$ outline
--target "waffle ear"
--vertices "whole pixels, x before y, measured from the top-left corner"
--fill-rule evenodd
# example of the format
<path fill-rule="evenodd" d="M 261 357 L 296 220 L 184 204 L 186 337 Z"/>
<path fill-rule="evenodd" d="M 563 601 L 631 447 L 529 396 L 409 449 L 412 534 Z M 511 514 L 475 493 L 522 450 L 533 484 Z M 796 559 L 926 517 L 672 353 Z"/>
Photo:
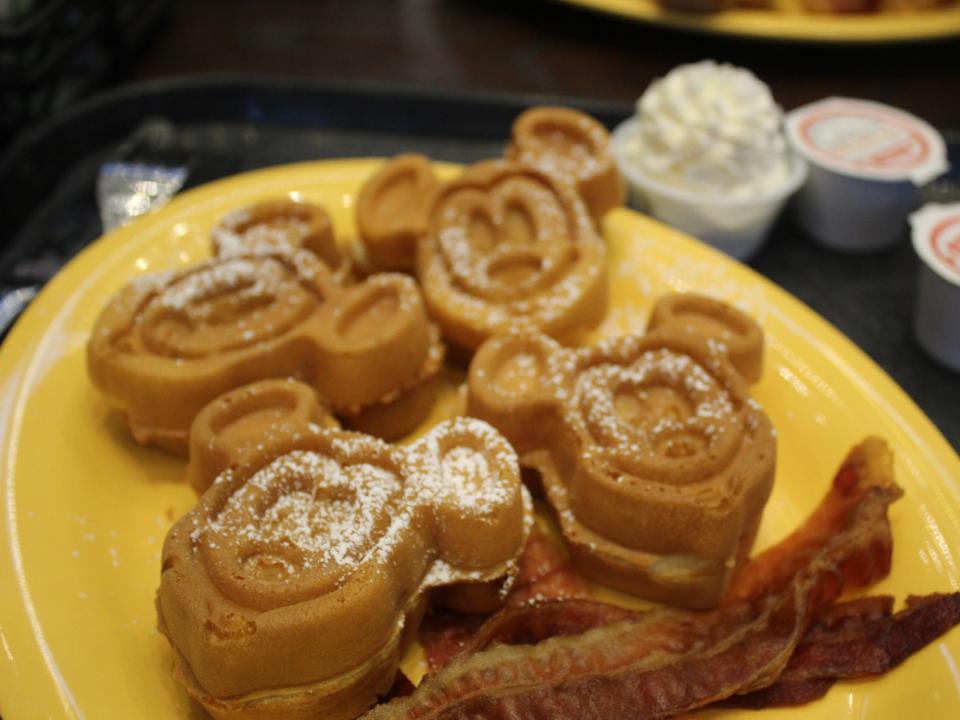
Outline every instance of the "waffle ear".
<path fill-rule="evenodd" d="M 301 249 L 308 251 L 327 266 L 339 282 L 348 279 L 351 270 L 348 260 L 337 243 L 329 215 L 323 208 L 309 203 L 280 198 L 261 202 L 234 210 L 223 217 L 211 232 L 215 256 L 222 257 Z"/>
<path fill-rule="evenodd" d="M 220 396 L 205 407 L 195 418 L 190 431 L 190 461 L 187 472 L 189 483 L 199 493 L 204 492 L 218 475 L 230 466 L 244 463 L 254 452 L 262 453 L 264 442 L 272 443 L 309 432 L 316 427 L 339 428 L 326 403 L 319 399 L 315 391 L 309 386 L 291 379 L 275 379 L 262 381 L 244 386 Z"/>
<path fill-rule="evenodd" d="M 483 344 L 471 362 L 468 378 L 469 391 L 468 414 L 491 423 L 509 438 L 521 438 L 533 436 L 539 421 L 556 403 L 554 378 L 556 359 L 564 350 L 557 342 L 539 333 L 498 335 Z M 523 453 L 527 448 L 517 447 L 518 452 Z"/>
<path fill-rule="evenodd" d="M 764 347 L 763 331 L 755 320 L 731 305 L 707 296 L 691 293 L 674 293 L 660 298 L 652 309 L 647 328 L 648 332 L 664 330 L 692 333 L 705 338 L 712 349 L 728 358 L 733 366 L 748 383 L 756 383 L 762 375 Z"/>
<path fill-rule="evenodd" d="M 320 323 L 315 332 L 315 385 L 335 406 L 348 408 L 373 403 L 404 384 L 424 364 L 431 342 L 429 323 L 415 283 L 409 277 L 397 274 L 380 274 L 370 277 L 361 284 L 347 288 L 322 310 Z"/>
<path fill-rule="evenodd" d="M 363 187 L 358 195 L 356 217 L 361 241 L 365 250 L 368 269 L 374 272 L 387 271 L 411 271 L 415 268 L 416 242 L 427 230 L 429 204 L 438 185 L 430 159 L 422 155 L 409 153 L 399 155 L 388 161 Z"/>
<path fill-rule="evenodd" d="M 608 210 L 624 203 L 626 193 L 623 181 L 613 159 L 610 134 L 600 123 L 589 115 L 570 108 L 545 106 L 530 108 L 517 117 L 512 127 L 512 141 L 506 152 L 508 158 L 558 175 L 574 185 L 595 221 L 599 221 Z"/>
<path fill-rule="evenodd" d="M 502 435 L 486 423 L 472 418 L 461 418 L 439 426 L 411 447 L 410 458 L 416 468 L 410 476 L 425 486 L 421 494 L 432 505 L 433 533 L 441 558 L 451 567 L 466 571 L 490 567 L 508 557 L 521 543 L 525 532 L 524 505 L 516 453 Z"/>

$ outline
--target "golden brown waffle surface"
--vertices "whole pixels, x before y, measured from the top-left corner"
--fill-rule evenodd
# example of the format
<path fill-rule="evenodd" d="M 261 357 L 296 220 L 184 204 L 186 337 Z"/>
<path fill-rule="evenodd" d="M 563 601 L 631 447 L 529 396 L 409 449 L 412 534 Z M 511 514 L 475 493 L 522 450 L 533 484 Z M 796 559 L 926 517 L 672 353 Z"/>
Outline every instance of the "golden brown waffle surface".
<path fill-rule="evenodd" d="M 296 377 L 307 381 L 326 398 L 336 412 L 351 416 L 407 393 L 432 393 L 429 370 L 439 372 L 438 353 L 443 353 L 412 278 L 382 273 L 350 287 L 339 286 L 326 266 L 308 251 L 278 252 L 218 258 L 181 271 L 139 278 L 114 297 L 98 319 L 88 346 L 88 367 L 93 381 L 125 414 L 136 439 L 184 453 L 189 425 L 203 406 L 219 395 L 248 382 L 273 377 Z M 423 418 L 410 414 L 394 431 L 407 432 Z"/>
<path fill-rule="evenodd" d="M 529 503 L 524 500 L 515 453 L 503 437 L 480 420 L 460 419 L 442 424 L 411 446 L 391 446 L 372 437 L 322 426 L 324 415 L 311 388 L 298 382 L 268 380 L 217 399 L 199 418 L 192 431 L 194 485 L 209 485 L 195 509 L 175 523 L 164 542 L 162 579 L 157 601 L 161 629 L 175 649 L 177 678 L 214 716 L 236 718 L 285 717 L 353 718 L 391 686 L 401 653 L 415 632 L 429 588 L 502 579 L 510 573 L 529 528 Z M 456 591 L 446 601 L 456 606 Z"/>
<path fill-rule="evenodd" d="M 417 249 L 417 273 L 429 310 L 449 342 L 471 351 L 490 335 L 513 329 L 535 329 L 559 338 L 600 322 L 607 309 L 607 276 L 605 244 L 594 230 L 582 202 L 572 189 L 540 171 L 524 165 L 502 161 L 488 161 L 469 167 L 462 176 L 443 185 L 432 202 L 429 226 Z"/>
<path fill-rule="evenodd" d="M 370 271 L 414 271 L 416 263 L 416 245 L 419 238 L 426 232 L 430 205 L 439 183 L 434 174 L 430 158 L 419 154 L 407 153 L 390 158 L 362 187 L 357 197 L 356 216 L 360 242 L 363 248 L 364 264 Z"/>
<path fill-rule="evenodd" d="M 474 357 L 469 371 L 469 413 L 495 425 L 517 449 L 523 464 L 538 471 L 575 563 L 581 571 L 603 584 L 652 599 L 692 607 L 715 607 L 733 573 L 752 544 L 773 481 L 776 451 L 775 434 L 768 418 L 748 396 L 745 383 L 723 356 L 693 334 L 662 331 L 643 336 L 622 336 L 585 349 L 566 349 L 541 334 L 504 335 L 489 340 Z"/>

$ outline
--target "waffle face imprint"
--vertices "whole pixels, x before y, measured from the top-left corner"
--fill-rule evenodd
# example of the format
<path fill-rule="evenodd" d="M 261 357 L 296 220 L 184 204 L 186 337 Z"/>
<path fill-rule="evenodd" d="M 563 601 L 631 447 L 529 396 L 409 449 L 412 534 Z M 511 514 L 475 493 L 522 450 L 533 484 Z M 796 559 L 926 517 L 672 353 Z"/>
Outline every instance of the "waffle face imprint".
<path fill-rule="evenodd" d="M 175 650 L 175 677 L 217 718 L 353 718 L 361 713 L 392 685 L 401 652 L 416 632 L 429 588 L 450 586 L 446 601 L 455 607 L 457 584 L 465 583 L 467 603 L 472 585 L 502 579 L 512 572 L 530 525 L 530 503 L 524 499 L 516 455 L 504 438 L 486 423 L 468 418 L 443 423 L 411 446 L 392 446 L 372 437 L 332 428 L 310 387 L 294 381 L 270 380 L 244 387 L 216 400 L 200 414 L 192 432 L 191 474 L 195 486 L 207 486 L 197 506 L 172 527 L 164 543 L 161 583 L 157 598 L 159 625 Z"/>
<path fill-rule="evenodd" d="M 335 413 L 362 429 L 366 420 L 393 437 L 413 429 L 430 407 L 442 366 L 443 350 L 436 328 L 428 321 L 418 288 L 409 277 L 391 274 L 374 275 L 359 284 L 345 287 L 337 283 L 327 266 L 311 253 L 300 251 L 228 256 L 177 271 L 138 278 L 113 297 L 99 317 L 87 347 L 88 369 L 93 381 L 124 413 L 136 440 L 185 454 L 189 425 L 203 406 L 221 394 L 246 383 L 270 377 L 295 377 L 308 382 L 328 400 Z M 391 413 L 400 404 L 410 412 Z"/>
<path fill-rule="evenodd" d="M 504 161 L 488 161 L 469 167 L 460 177 L 442 185 L 431 206 L 429 229 L 418 244 L 417 275 L 432 316 L 438 323 L 446 340 L 471 351 L 492 334 L 530 328 L 559 338 L 600 322 L 607 308 L 606 247 L 592 226 L 582 203 L 573 190 L 537 169 Z"/>
<path fill-rule="evenodd" d="M 469 413 L 495 425 L 517 449 L 522 464 L 537 470 L 577 567 L 595 580 L 630 593 L 673 604 L 704 608 L 717 605 L 729 580 L 750 549 L 773 483 L 776 449 L 775 434 L 768 418 L 748 396 L 745 382 L 716 348 L 691 334 L 663 331 L 641 336 L 622 336 L 586 349 L 566 349 L 539 333 L 498 336 L 483 344 L 469 367 Z"/>

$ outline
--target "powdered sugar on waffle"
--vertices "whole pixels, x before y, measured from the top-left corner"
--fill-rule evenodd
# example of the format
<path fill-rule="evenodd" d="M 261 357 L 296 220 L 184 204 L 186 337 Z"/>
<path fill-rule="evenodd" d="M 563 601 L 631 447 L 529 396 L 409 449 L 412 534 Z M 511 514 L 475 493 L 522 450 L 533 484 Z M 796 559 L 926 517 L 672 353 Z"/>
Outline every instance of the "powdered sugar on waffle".
<path fill-rule="evenodd" d="M 230 294 L 242 303 L 246 301 L 264 301 L 268 303 L 278 298 L 282 300 L 287 296 L 284 290 L 297 283 L 308 283 L 315 275 L 316 260 L 306 251 L 274 252 L 270 255 L 233 257 L 223 260 L 216 260 L 200 265 L 194 270 L 177 278 L 168 274 L 158 279 L 139 279 L 145 286 L 160 292 L 155 301 L 163 308 L 180 312 L 201 307 L 203 302 Z"/>
<path fill-rule="evenodd" d="M 708 437 L 724 431 L 736 408 L 728 393 L 706 370 L 690 357 L 667 349 L 658 349 L 645 352 L 629 366 L 603 364 L 585 370 L 576 379 L 575 392 L 588 425 L 609 443 L 622 446 L 637 442 L 638 434 L 654 437 L 666 431 L 683 430 L 696 426 Z M 689 417 L 659 417 L 654 424 L 638 426 L 624 422 L 616 411 L 616 395 L 626 387 L 641 400 L 646 385 L 668 386 L 690 406 Z"/>
<path fill-rule="evenodd" d="M 218 255 L 224 257 L 251 254 L 263 254 L 285 249 L 297 249 L 299 241 L 310 233 L 310 225 L 295 217 L 285 217 L 282 227 L 267 222 L 250 225 L 242 230 L 237 230 L 251 222 L 251 215 L 248 209 L 241 208 L 226 215 L 211 233 Z"/>
<path fill-rule="evenodd" d="M 244 258 L 237 258 L 201 266 L 197 271 L 187 274 L 166 288 L 157 300 L 166 309 L 180 311 L 226 293 L 234 293 L 250 299 L 269 298 L 275 297 L 289 276 L 284 267 L 276 261 L 266 259 L 258 261 Z"/>
<path fill-rule="evenodd" d="M 278 458 L 257 472 L 230 497 L 221 512 L 207 523 L 208 539 L 216 542 L 215 537 L 229 538 L 242 547 L 291 547 L 297 550 L 304 568 L 336 566 L 356 567 L 382 533 L 390 509 L 402 491 L 399 479 L 387 469 L 371 464 L 342 465 L 334 459 L 315 451 L 294 451 Z M 264 497 L 274 499 L 262 509 Z M 195 531 L 194 540 L 201 534 Z"/>
<path fill-rule="evenodd" d="M 195 527 L 190 539 L 214 548 L 227 543 L 243 555 L 242 548 L 294 548 L 303 568 L 338 566 L 350 570 L 367 561 L 388 562 L 396 543 L 411 523 L 411 514 L 424 505 L 438 506 L 453 503 L 463 513 L 481 517 L 513 501 L 520 484 L 503 481 L 503 468 L 517 467 L 517 457 L 510 445 L 489 425 L 473 418 L 459 418 L 437 428 L 406 450 L 399 474 L 372 462 L 348 463 L 347 458 L 382 457 L 387 445 L 375 438 L 344 433 L 314 426 L 310 431 L 329 440 L 331 450 L 342 462 L 320 451 L 300 450 L 285 453 L 252 475 L 229 496 L 220 513 Z M 216 479 L 216 485 L 231 485 L 237 480 L 230 469 Z M 284 564 L 289 575 L 298 568 Z M 464 444 L 456 443 L 458 437 L 464 437 Z"/>
<path fill-rule="evenodd" d="M 511 502 L 517 489 L 501 479 L 502 468 L 517 467 L 518 461 L 515 451 L 490 425 L 478 419 L 462 417 L 436 428 L 412 446 L 410 456 L 412 477 L 416 477 L 417 491 L 423 500 L 432 504 L 445 504 L 454 503 L 465 513 L 477 516 L 489 514 Z M 475 438 L 469 445 L 443 440 L 444 436 Z"/>
<path fill-rule="evenodd" d="M 562 245 L 572 247 L 578 237 L 591 237 L 593 232 L 583 212 L 567 212 L 562 201 L 549 186 L 528 177 L 508 177 L 487 194 L 490 201 L 483 223 L 493 236 L 486 239 L 474 237 L 477 230 L 476 210 L 468 205 L 466 209 L 449 200 L 438 214 L 441 226 L 437 233 L 438 244 L 453 285 L 458 287 L 465 278 L 472 287 L 482 289 L 484 296 L 493 295 L 492 299 L 483 298 L 483 303 L 493 303 L 487 310 L 489 322 L 496 324 L 508 322 L 516 314 L 544 313 L 562 315 L 582 289 L 583 280 L 575 274 L 571 277 L 565 266 L 573 267 L 576 263 L 576 254 L 563 251 Z M 538 266 L 534 273 L 540 277 L 556 276 L 556 281 L 546 287 L 533 290 L 523 298 L 512 298 L 515 288 L 508 288 L 501 297 L 496 297 L 499 285 L 493 278 L 494 268 L 503 262 L 508 255 L 525 249 L 529 258 L 536 259 Z M 460 298 L 461 302 L 470 303 L 470 299 Z M 477 192 L 471 188 L 459 192 Z M 600 271 L 592 269 L 591 277 Z"/>

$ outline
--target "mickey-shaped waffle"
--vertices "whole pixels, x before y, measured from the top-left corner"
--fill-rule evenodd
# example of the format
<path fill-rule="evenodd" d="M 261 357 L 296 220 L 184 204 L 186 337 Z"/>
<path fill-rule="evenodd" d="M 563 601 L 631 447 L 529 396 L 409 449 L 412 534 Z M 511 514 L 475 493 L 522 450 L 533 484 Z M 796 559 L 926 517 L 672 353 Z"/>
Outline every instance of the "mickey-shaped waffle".
<path fill-rule="evenodd" d="M 666 329 L 692 333 L 707 339 L 709 343 L 715 344 L 716 349 L 726 355 L 735 368 L 747 382 L 754 383 L 762 376 L 764 341 L 762 330 L 755 320 L 728 303 L 703 295 L 692 293 L 675 293 L 663 296 L 654 304 L 647 327 L 647 331 Z"/>
<path fill-rule="evenodd" d="M 135 439 L 184 454 L 190 423 L 203 406 L 217 396 L 243 384 L 265 378 L 294 376 L 310 383 L 328 400 L 336 413 L 359 430 L 369 426 L 385 436 L 399 436 L 412 429 L 429 410 L 442 367 L 443 351 L 437 330 L 428 320 L 417 286 L 408 276 L 385 274 L 372 276 L 359 285 L 343 287 L 336 283 L 327 267 L 309 252 L 265 252 L 254 255 L 237 255 L 213 260 L 179 271 L 148 276 L 135 280 L 113 298 L 98 319 L 88 345 L 88 368 L 93 381 L 126 415 Z"/>
<path fill-rule="evenodd" d="M 662 331 L 643 336 L 621 336 L 588 349 L 566 349 L 539 333 L 504 335 L 487 341 L 474 356 L 469 373 L 469 413 L 493 424 L 513 443 L 524 465 L 537 469 L 576 564 L 586 575 L 612 587 L 660 601 L 692 607 L 715 607 L 737 566 L 751 547 L 773 481 L 776 449 L 773 428 L 757 404 L 748 397 L 745 382 L 716 347 L 691 334 Z"/>
<path fill-rule="evenodd" d="M 363 185 L 357 197 L 356 218 L 360 241 L 365 255 L 364 266 L 371 271 L 414 271 L 415 267 L 417 240 L 426 232 L 431 200 L 439 184 L 434 174 L 430 158 L 420 154 L 406 153 L 391 158 Z"/>
<path fill-rule="evenodd" d="M 606 310 L 606 247 L 594 230 L 581 201 L 571 188 L 539 170 L 507 161 L 488 161 L 469 167 L 462 175 L 438 189 L 431 207 L 429 228 L 418 244 L 417 275 L 432 317 L 438 322 L 446 340 L 471 351 L 490 335 L 511 330 L 534 329 L 559 338 L 600 322 Z"/>
<path fill-rule="evenodd" d="M 326 211 L 322 207 L 306 202 L 279 198 L 260 202 L 234 210 L 223 216 L 211 232 L 214 252 L 217 257 L 271 253 L 278 251 L 302 249 L 311 252 L 331 270 L 335 280 L 342 283 L 350 279 L 351 269 L 349 260 L 336 241 L 331 221 Z"/>
<path fill-rule="evenodd" d="M 591 216 L 597 221 L 610 209 L 623 204 L 625 197 L 625 186 L 613 158 L 609 133 L 596 119 L 584 113 L 566 107 L 540 106 L 525 111 L 513 122 L 512 141 L 506 153 L 510 159 L 536 167 L 572 185 L 583 199 Z"/>
<path fill-rule="evenodd" d="M 467 418 L 443 423 L 411 446 L 392 446 L 372 437 L 326 427 L 312 388 L 293 381 L 271 380 L 235 390 L 202 411 L 192 430 L 194 484 L 208 486 L 197 506 L 171 528 L 163 547 L 161 583 L 157 598 L 159 626 L 175 650 L 175 677 L 217 718 L 351 718 L 360 714 L 391 686 L 403 647 L 416 633 L 429 588 L 502 580 L 511 572 L 530 527 L 531 507 L 520 482 L 516 455 L 506 440 L 485 422 Z M 456 606 L 455 587 L 445 600 Z"/>

